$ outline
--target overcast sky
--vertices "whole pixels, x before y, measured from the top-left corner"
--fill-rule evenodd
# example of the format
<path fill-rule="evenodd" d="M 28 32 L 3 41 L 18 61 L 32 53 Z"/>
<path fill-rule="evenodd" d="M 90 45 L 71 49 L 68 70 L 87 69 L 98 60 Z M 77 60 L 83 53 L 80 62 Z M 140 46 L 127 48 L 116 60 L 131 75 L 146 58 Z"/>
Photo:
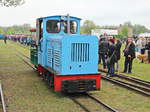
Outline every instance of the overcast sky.
<path fill-rule="evenodd" d="M 150 0 L 26 0 L 25 4 L 19 7 L 15 8 L 8 8 L 0 7 L 0 26 L 8 26 L 16 24 L 18 25 L 21 24 L 28 23 L 34 26 L 36 18 L 41 17 L 55 15 L 63 15 L 68 13 L 72 16 L 74 16 L 82 18 L 82 20 L 86 20 L 86 19 L 94 21 L 97 25 L 117 25 L 122 24 L 127 21 L 131 21 L 132 24 L 140 24 L 144 25 L 148 28 L 150 29 Z"/>

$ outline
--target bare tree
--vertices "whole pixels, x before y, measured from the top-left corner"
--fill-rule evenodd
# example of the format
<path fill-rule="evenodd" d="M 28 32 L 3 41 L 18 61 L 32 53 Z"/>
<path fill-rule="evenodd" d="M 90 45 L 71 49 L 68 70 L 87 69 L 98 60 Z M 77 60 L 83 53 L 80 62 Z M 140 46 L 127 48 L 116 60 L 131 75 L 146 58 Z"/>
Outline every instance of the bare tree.
<path fill-rule="evenodd" d="M 22 5 L 25 3 L 25 0 L 0 0 L 0 6 L 9 7 L 14 7 Z"/>

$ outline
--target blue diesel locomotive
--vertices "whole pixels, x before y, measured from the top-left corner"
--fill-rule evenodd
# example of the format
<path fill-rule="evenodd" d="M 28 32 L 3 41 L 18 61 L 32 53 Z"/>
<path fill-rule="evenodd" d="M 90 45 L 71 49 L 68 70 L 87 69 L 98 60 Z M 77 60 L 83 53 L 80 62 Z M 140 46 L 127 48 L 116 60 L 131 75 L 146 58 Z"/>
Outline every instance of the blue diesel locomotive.
<path fill-rule="evenodd" d="M 98 39 L 96 36 L 86 35 L 81 35 L 80 32 L 80 18 L 74 17 L 68 15 L 66 16 L 56 16 L 42 17 L 37 19 L 36 22 L 36 32 L 37 44 L 36 42 L 37 47 L 35 48 L 31 48 L 31 61 L 37 68 L 39 75 L 41 75 L 45 81 L 47 81 L 49 86 L 54 88 L 55 91 L 61 91 L 70 93 L 81 92 L 91 91 L 100 89 L 100 81 L 101 77 L 99 72 L 98 71 Z"/>

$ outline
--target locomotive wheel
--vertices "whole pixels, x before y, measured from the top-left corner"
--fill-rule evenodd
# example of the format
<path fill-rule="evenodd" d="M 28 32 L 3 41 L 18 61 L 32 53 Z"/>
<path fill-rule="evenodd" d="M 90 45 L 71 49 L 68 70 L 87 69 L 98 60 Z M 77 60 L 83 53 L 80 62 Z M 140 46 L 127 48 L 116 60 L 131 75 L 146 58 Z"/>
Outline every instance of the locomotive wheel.
<path fill-rule="evenodd" d="M 42 78 L 45 82 L 46 80 L 47 71 L 43 71 L 42 76 Z"/>
<path fill-rule="evenodd" d="M 37 75 L 40 76 L 42 76 L 42 73 L 38 71 Z"/>
<path fill-rule="evenodd" d="M 53 76 L 50 76 L 49 74 L 48 78 L 47 83 L 48 81 L 48 86 L 51 88 L 55 87 L 54 86 L 54 80 Z"/>

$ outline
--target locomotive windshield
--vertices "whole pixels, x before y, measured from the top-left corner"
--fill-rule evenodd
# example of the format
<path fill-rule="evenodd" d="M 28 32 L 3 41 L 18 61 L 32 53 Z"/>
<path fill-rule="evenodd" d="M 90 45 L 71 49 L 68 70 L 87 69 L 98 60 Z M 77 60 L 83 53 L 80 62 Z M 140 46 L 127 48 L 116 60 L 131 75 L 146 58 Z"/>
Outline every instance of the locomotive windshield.
<path fill-rule="evenodd" d="M 46 29 L 48 33 L 59 33 L 60 31 L 60 21 L 56 20 L 49 20 L 48 22 L 47 20 Z"/>
<path fill-rule="evenodd" d="M 75 34 L 77 31 L 77 23 L 74 21 L 70 21 L 70 32 L 71 34 Z M 64 22 L 64 28 L 65 26 L 64 32 L 67 33 L 67 21 Z"/>
<path fill-rule="evenodd" d="M 67 33 L 67 21 L 63 21 L 63 23 L 57 20 L 51 20 L 47 21 L 46 25 L 46 29 L 48 33 L 59 33 L 61 29 L 61 24 L 63 24 L 64 28 L 64 32 Z M 75 34 L 77 31 L 77 22 L 73 21 L 70 21 L 70 32 L 71 34 Z"/>

